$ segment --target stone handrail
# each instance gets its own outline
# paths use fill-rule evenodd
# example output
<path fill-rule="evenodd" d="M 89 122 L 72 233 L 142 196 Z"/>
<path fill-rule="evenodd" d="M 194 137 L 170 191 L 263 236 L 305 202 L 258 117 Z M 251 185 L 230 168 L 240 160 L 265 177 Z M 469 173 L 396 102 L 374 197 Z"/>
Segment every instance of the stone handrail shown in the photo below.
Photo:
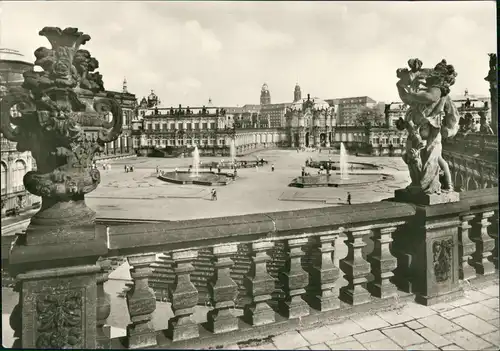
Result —
<path fill-rule="evenodd" d="M 63 269 L 50 267 L 51 262 L 63 259 L 65 250 L 70 250 L 71 246 L 63 243 L 34 267 L 44 266 L 17 275 L 16 279 L 43 285 L 53 283 L 47 276 L 57 275 L 57 283 L 84 285 L 86 297 L 80 311 L 96 318 L 86 318 L 79 338 L 57 341 L 64 345 L 82 348 L 194 348 L 220 345 L 220 336 L 226 335 L 234 340 L 246 340 L 251 335 L 262 337 L 299 324 L 341 317 L 368 303 L 389 305 L 399 298 L 415 297 L 417 303 L 430 304 L 462 295 L 459 281 L 494 274 L 498 268 L 498 234 L 498 198 L 497 187 L 461 193 L 460 202 L 426 206 L 397 202 L 392 199 L 376 203 L 218 218 L 138 224 L 96 223 L 96 244 L 104 247 L 86 247 L 74 253 L 74 257 L 89 263 L 97 251 L 101 257 L 97 265 L 75 265 Z M 111 339 L 106 321 L 110 313 L 110 297 L 103 284 L 108 280 L 109 260 L 117 256 L 127 256 L 132 282 L 126 296 L 130 321 L 125 337 Z M 11 323 L 18 339 L 17 344 L 26 347 L 42 347 L 48 332 L 36 331 L 25 315 L 21 319 L 19 310 L 13 310 L 11 321 L 22 320 L 21 324 Z M 152 320 L 158 298 L 152 288 L 161 276 L 174 315 L 165 330 L 155 330 Z M 207 313 L 207 323 L 201 323 L 192 319 L 196 305 L 209 301 L 211 308 Z M 29 294 L 19 300 L 23 311 L 39 318 L 46 312 L 31 309 Z M 19 265 L 25 250 L 21 244 L 11 265 Z M 68 308 L 76 308 L 81 291 L 77 289 L 74 296 L 66 295 L 72 301 Z M 348 247 L 345 257 L 338 257 L 339 243 L 342 238 Z M 158 253 L 163 264 L 159 269 Z M 342 286 L 341 270 L 346 283 Z"/>
<path fill-rule="evenodd" d="M 127 255 L 169 250 L 173 250 L 214 245 L 223 241 L 229 243 L 250 242 L 260 240 L 278 240 L 293 236 L 301 236 L 306 237 L 316 234 L 322 230 L 327 231 L 343 227 L 348 228 L 352 226 L 367 225 L 383 226 L 387 221 L 396 220 L 401 221 L 415 215 L 415 207 L 410 204 L 387 202 L 380 202 L 328 208 L 279 212 L 193 220 L 178 221 L 159 223 L 108 227 L 109 249 L 109 255 Z"/>
<path fill-rule="evenodd" d="M 390 302 L 402 295 L 401 291 L 414 295 L 418 303 L 430 304 L 461 295 L 460 281 L 494 273 L 498 268 L 498 235 L 492 229 L 498 229 L 498 195 L 496 187 L 462 193 L 462 201 L 431 206 L 423 206 L 387 201 L 329 208 L 280 212 L 220 218 L 107 227 L 108 256 L 125 255 L 131 267 L 132 287 L 126 294 L 131 321 L 125 337 L 111 339 L 106 331 L 104 313 L 97 326 L 98 345 L 105 348 L 205 347 L 217 345 L 221 333 L 243 341 L 249 334 L 262 336 L 276 331 L 285 324 L 335 317 L 366 303 Z M 151 286 L 157 253 L 167 253 L 173 279 L 169 283 L 168 293 L 174 314 L 167 329 L 158 331 L 152 326 L 151 317 L 156 308 L 156 298 Z M 211 268 L 206 291 L 212 308 L 207 314 L 207 322 L 202 325 L 192 319 L 194 310 L 199 301 L 201 287 L 195 280 L 200 261 L 208 252 Z M 333 255 L 337 253 L 336 240 L 340 237 L 346 238 L 347 254 L 337 265 Z M 347 284 L 338 291 L 334 288 L 342 270 Z M 105 278 L 98 282 L 98 290 L 105 297 L 103 287 Z M 241 294 L 248 296 L 243 306 L 237 303 Z M 243 308 L 239 316 L 235 314 L 235 307 Z"/>

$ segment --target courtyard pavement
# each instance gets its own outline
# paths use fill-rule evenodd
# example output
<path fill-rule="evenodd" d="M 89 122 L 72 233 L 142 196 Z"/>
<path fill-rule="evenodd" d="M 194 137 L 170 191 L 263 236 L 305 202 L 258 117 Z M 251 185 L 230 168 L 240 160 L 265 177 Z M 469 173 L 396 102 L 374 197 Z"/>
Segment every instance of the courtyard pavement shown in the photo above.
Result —
<path fill-rule="evenodd" d="M 364 157 L 348 156 L 352 162 L 370 162 L 384 167 L 381 172 L 393 175 L 395 179 L 369 185 L 339 188 L 311 188 L 301 189 L 287 186 L 293 179 L 300 175 L 301 168 L 309 157 L 327 160 L 329 156 L 338 161 L 338 155 L 330 155 L 326 153 L 300 152 L 284 150 L 267 150 L 244 158 L 253 159 L 257 156 L 268 160 L 269 164 L 262 167 L 238 170 L 239 179 L 229 185 L 217 187 L 218 201 L 210 201 L 210 187 L 193 185 L 179 185 L 164 182 L 156 179 L 155 166 L 166 172 L 174 169 L 185 170 L 192 163 L 191 159 L 143 158 L 119 160 L 111 163 L 111 170 L 101 171 L 101 184 L 96 190 L 86 196 L 87 204 L 97 212 L 99 217 L 149 219 L 177 220 L 228 216 L 267 212 L 334 206 L 346 203 L 347 191 L 351 192 L 353 203 L 380 201 L 393 195 L 395 189 L 406 186 L 409 181 L 408 171 L 400 157 Z M 134 173 L 124 173 L 125 164 L 134 166 Z M 202 158 L 202 162 L 218 161 L 222 158 L 207 157 Z M 275 163 L 275 172 L 271 172 L 271 163 Z M 317 169 L 310 169 L 311 174 L 317 173 Z"/>

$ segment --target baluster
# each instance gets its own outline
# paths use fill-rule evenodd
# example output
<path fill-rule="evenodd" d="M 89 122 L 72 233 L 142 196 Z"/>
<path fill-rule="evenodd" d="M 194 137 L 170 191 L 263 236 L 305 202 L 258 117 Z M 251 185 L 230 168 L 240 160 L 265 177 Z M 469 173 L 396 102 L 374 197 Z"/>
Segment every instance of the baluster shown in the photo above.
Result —
<path fill-rule="evenodd" d="M 391 281 L 391 279 L 394 275 L 393 271 L 397 266 L 397 259 L 392 254 L 390 250 L 390 245 L 393 241 L 392 235 L 397 229 L 397 227 L 388 227 L 373 231 L 375 232 L 373 237 L 374 245 L 373 254 L 368 255 L 371 268 L 371 272 L 374 278 L 368 285 L 368 291 L 374 296 L 384 299 L 396 296 L 397 294 L 397 288 Z"/>
<path fill-rule="evenodd" d="M 110 340 L 110 331 L 111 327 L 106 323 L 111 311 L 110 296 L 106 291 L 105 293 L 104 284 L 108 279 L 109 273 L 108 273 L 111 266 L 109 259 L 105 259 L 98 262 L 101 268 L 101 272 L 97 274 L 97 324 L 96 337 L 97 345 L 96 347 L 100 349 L 110 349 L 111 345 Z"/>
<path fill-rule="evenodd" d="M 193 321 L 192 317 L 195 307 L 198 303 L 198 291 L 191 281 L 191 274 L 195 269 L 192 263 L 198 256 L 198 251 L 194 250 L 186 250 L 182 251 L 172 252 L 173 268 L 175 274 L 174 287 L 168 291 L 172 309 L 174 313 L 174 317 L 169 320 L 168 336 L 174 341 L 185 340 L 195 338 L 199 336 L 199 328 L 197 323 Z"/>
<path fill-rule="evenodd" d="M 459 279 L 466 280 L 472 279 L 476 277 L 476 273 L 473 267 L 469 263 L 472 258 L 471 254 L 473 254 L 475 250 L 475 243 L 469 238 L 470 232 L 470 228 L 472 227 L 468 222 L 474 219 L 475 215 L 463 215 L 459 235 L 459 248 L 461 256 L 461 264 L 459 268 Z"/>
<path fill-rule="evenodd" d="M 151 263 L 155 262 L 156 256 L 153 252 L 149 254 L 135 255 L 127 258 L 131 267 L 130 272 L 133 282 L 131 289 L 127 292 L 126 297 L 131 323 L 127 327 L 128 348 L 142 348 L 157 345 L 156 335 L 152 321 L 152 314 L 156 308 L 156 301 L 154 291 L 149 287 L 148 280 L 152 273 Z"/>
<path fill-rule="evenodd" d="M 341 288 L 340 291 L 340 299 L 345 302 L 354 305 L 362 304 L 370 301 L 370 295 L 363 285 L 367 282 L 367 276 L 370 272 L 370 264 L 363 257 L 362 248 L 367 245 L 363 240 L 363 236 L 371 234 L 371 229 L 352 229 L 347 232 L 347 239 L 345 242 L 348 248 L 348 252 L 347 257 L 340 261 L 340 267 L 345 274 L 344 278 L 348 281 L 348 285 Z"/>
<path fill-rule="evenodd" d="M 275 322 L 275 313 L 268 303 L 271 299 L 271 295 L 275 289 L 275 281 L 269 274 L 267 270 L 267 263 L 272 258 L 265 252 L 274 247 L 274 242 L 265 241 L 252 243 L 250 252 L 252 261 L 250 272 L 244 279 L 244 284 L 250 297 L 252 298 L 252 303 L 246 306 L 244 310 L 244 319 L 253 326 L 269 324 Z"/>
<path fill-rule="evenodd" d="M 480 220 L 476 220 L 473 224 L 473 236 L 471 239 L 475 244 L 475 251 L 472 255 L 472 264 L 475 268 L 477 274 L 487 275 L 493 273 L 495 269 L 494 265 L 489 259 L 495 246 L 494 239 L 488 235 L 488 226 L 492 224 L 487 220 L 494 215 L 493 211 L 482 212 L 480 216 Z"/>
<path fill-rule="evenodd" d="M 213 247 L 213 253 L 215 257 L 214 261 L 214 277 L 208 284 L 208 288 L 212 304 L 215 308 L 207 313 L 207 326 L 209 330 L 216 334 L 236 330 L 238 329 L 238 319 L 231 310 L 235 306 L 235 302 L 238 295 L 238 287 L 230 275 L 231 269 L 234 263 L 230 256 L 237 253 L 237 244 L 226 244 Z"/>
<path fill-rule="evenodd" d="M 494 248 L 490 259 L 492 262 L 495 268 L 498 269 L 498 247 L 499 241 L 498 224 L 499 220 L 498 213 L 497 211 L 495 217 L 492 221 L 493 227 L 489 234 L 490 236 L 494 241 Z"/>
<path fill-rule="evenodd" d="M 303 269 L 301 265 L 301 257 L 305 255 L 301 247 L 306 244 L 308 240 L 304 238 L 302 239 L 290 239 L 285 242 L 285 248 L 288 258 L 285 268 L 287 270 L 279 273 L 279 279 L 283 286 L 283 289 L 286 295 L 285 299 L 279 301 L 279 309 L 282 314 L 290 319 L 303 317 L 309 315 L 310 311 L 308 304 L 303 299 L 301 295 L 305 293 L 305 287 L 307 287 L 309 280 L 308 274 Z"/>
<path fill-rule="evenodd" d="M 322 311 L 326 311 L 338 309 L 340 305 L 338 297 L 338 291 L 335 287 L 335 283 L 339 276 L 339 270 L 334 263 L 335 241 L 343 231 L 341 228 L 336 234 L 318 236 L 314 238 L 317 251 L 314 264 L 310 271 L 310 282 L 312 286 L 311 292 L 314 295 L 310 297 L 310 305 L 317 310 Z"/>

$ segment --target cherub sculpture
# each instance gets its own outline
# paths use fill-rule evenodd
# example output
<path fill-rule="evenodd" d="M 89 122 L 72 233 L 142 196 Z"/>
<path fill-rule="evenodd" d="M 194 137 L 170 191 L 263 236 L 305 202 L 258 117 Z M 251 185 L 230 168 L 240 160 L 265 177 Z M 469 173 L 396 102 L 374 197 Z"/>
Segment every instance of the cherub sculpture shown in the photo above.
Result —
<path fill-rule="evenodd" d="M 410 170 L 411 183 L 407 190 L 414 192 L 421 192 L 427 194 L 438 194 L 442 191 L 453 191 L 453 185 L 450 171 L 447 163 L 442 156 L 442 138 L 453 137 L 458 131 L 459 114 L 449 95 L 450 87 L 455 83 L 456 73 L 453 66 L 447 64 L 446 60 L 442 60 L 432 69 L 421 69 L 422 64 L 420 60 L 416 59 L 408 61 L 410 69 L 397 69 L 397 75 L 400 79 L 397 83 L 398 92 L 403 102 L 409 106 L 404 120 L 400 119 L 397 124 L 398 129 L 407 129 L 408 135 L 405 152 L 403 158 Z M 443 184 L 438 180 L 441 172 L 443 176 Z"/>

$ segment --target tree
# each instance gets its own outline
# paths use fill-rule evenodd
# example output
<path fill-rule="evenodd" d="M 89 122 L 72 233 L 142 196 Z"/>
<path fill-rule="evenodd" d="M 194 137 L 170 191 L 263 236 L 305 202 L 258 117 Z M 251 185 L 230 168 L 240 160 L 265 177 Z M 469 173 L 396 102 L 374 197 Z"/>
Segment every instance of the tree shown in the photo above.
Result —
<path fill-rule="evenodd" d="M 371 107 L 367 106 L 362 108 L 358 113 L 355 120 L 356 125 L 361 126 L 386 126 L 386 121 L 384 112 L 379 106 L 375 106 Z"/>

